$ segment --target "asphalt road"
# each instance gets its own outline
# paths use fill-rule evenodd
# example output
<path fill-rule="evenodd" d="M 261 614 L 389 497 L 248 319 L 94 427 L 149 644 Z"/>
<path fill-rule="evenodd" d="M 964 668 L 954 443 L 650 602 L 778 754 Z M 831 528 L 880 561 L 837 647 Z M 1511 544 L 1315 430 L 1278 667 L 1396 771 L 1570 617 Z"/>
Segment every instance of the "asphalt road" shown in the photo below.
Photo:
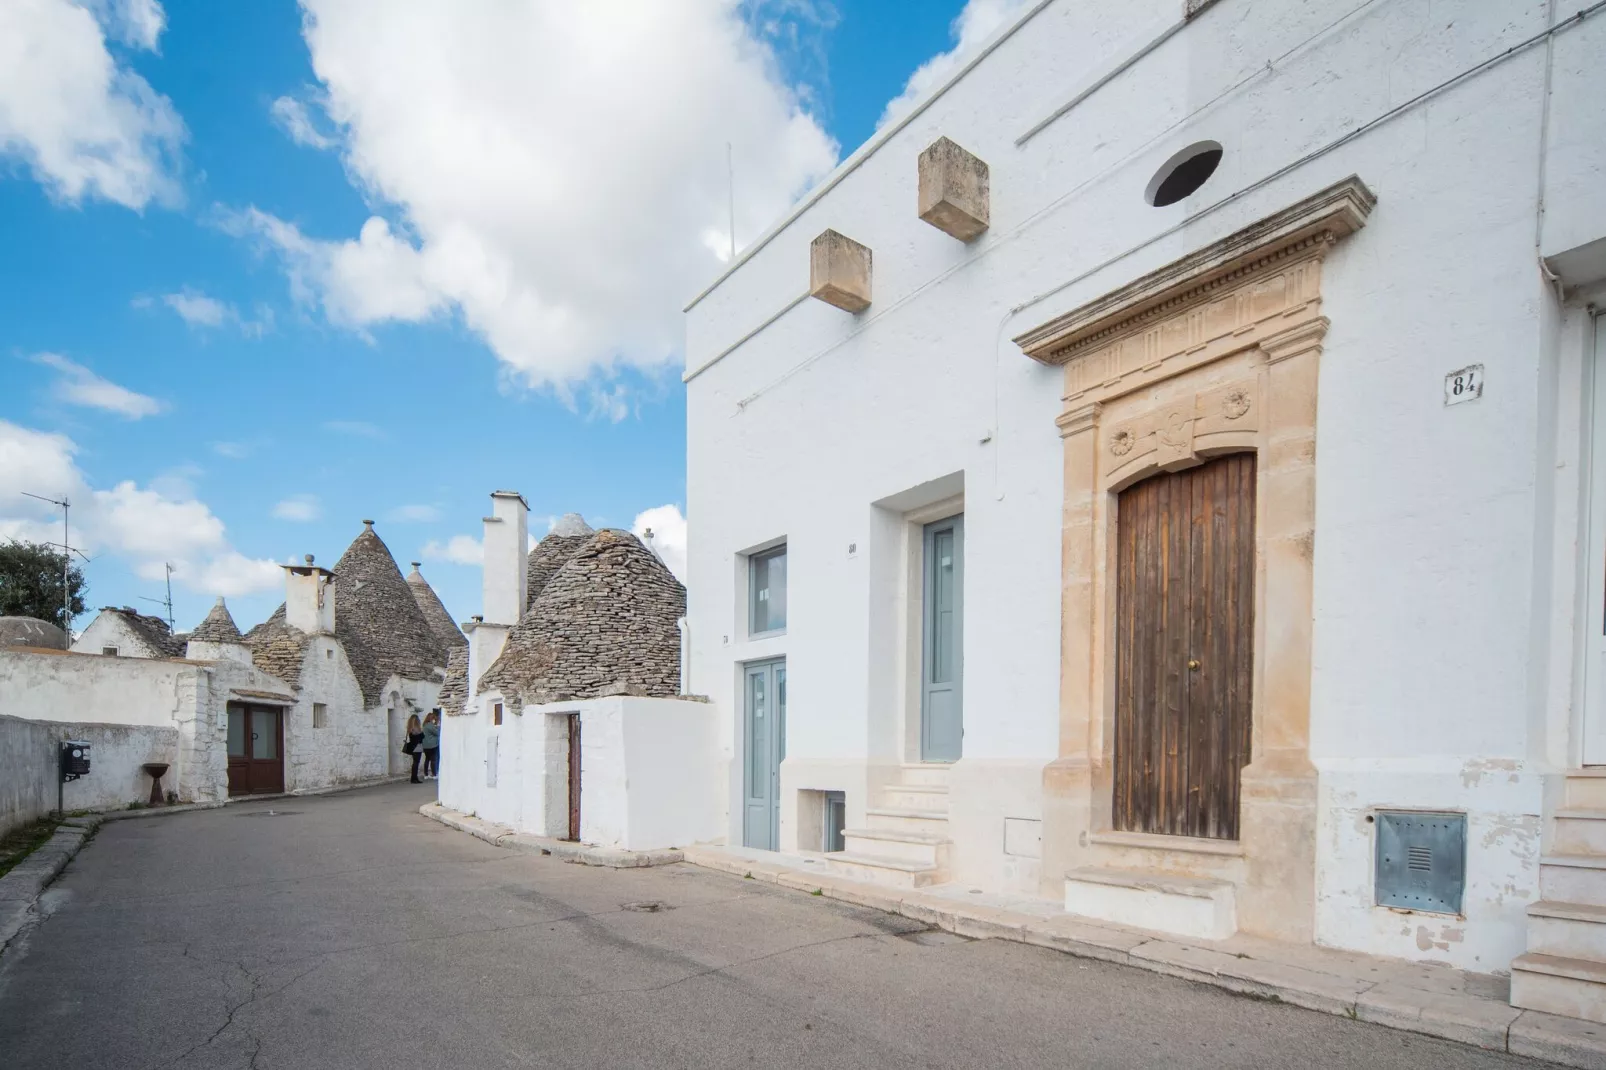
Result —
<path fill-rule="evenodd" d="M 964 941 L 897 917 L 684 866 L 632 871 L 602 870 L 504 851 L 418 816 L 434 787 L 400 784 L 333 796 L 246 803 L 224 809 L 106 824 L 45 896 L 50 915 L 0 960 L 0 1068 L 122 1068 L 745 1067 L 1168 1067 L 1350 1067 L 1371 1070 L 1542 1065 L 1228 993 L 1176 979 L 1002 941 Z"/>

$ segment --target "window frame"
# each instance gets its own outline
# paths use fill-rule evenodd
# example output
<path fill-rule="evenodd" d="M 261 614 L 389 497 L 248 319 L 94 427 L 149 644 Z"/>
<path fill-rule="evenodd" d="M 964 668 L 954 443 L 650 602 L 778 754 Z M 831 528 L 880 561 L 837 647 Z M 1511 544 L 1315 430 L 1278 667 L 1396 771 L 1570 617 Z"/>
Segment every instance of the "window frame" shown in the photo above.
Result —
<path fill-rule="evenodd" d="M 760 589 L 756 581 L 760 563 L 789 557 L 789 543 L 784 540 L 747 554 L 746 614 L 747 633 L 748 639 L 761 639 L 784 635 L 787 630 L 787 620 L 784 615 L 779 626 L 762 630 L 757 628 L 757 613 L 760 602 L 758 595 Z M 790 573 L 788 567 L 780 588 L 784 599 L 789 583 Z M 789 606 L 782 610 L 785 614 Z"/>

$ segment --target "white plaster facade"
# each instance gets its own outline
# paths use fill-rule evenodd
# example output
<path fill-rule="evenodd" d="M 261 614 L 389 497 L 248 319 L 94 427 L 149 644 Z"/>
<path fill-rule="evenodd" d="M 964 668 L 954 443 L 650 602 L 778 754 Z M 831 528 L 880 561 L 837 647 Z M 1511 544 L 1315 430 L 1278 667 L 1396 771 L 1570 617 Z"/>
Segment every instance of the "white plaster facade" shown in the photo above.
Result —
<path fill-rule="evenodd" d="M 108 608 L 100 611 L 94 619 L 72 643 L 71 648 L 74 652 L 100 654 L 111 652 L 116 656 L 140 658 L 160 658 L 170 656 L 168 652 L 155 647 L 147 637 L 130 625 L 122 610 Z"/>
<path fill-rule="evenodd" d="M 1062 757 L 1065 486 L 1064 373 L 1033 361 L 1011 340 L 1353 175 L 1378 197 L 1366 226 L 1325 252 L 1310 595 L 1309 760 L 1315 771 L 1314 896 L 1293 921 L 1324 945 L 1502 973 L 1522 951 L 1544 838 L 1563 772 L 1583 762 L 1582 659 L 1587 520 L 1589 443 L 1606 421 L 1589 403 L 1595 373 L 1589 287 L 1605 277 L 1606 15 L 1569 22 L 1545 0 L 1461 6 L 1452 21 L 1429 4 L 1390 0 L 1360 8 L 1333 0 L 1287 8 L 1217 0 L 1183 25 L 1183 0 L 1045 0 L 999 34 L 942 92 L 859 151 L 688 308 L 689 691 L 709 695 L 719 711 L 725 839 L 741 843 L 742 664 L 784 656 L 789 702 L 781 782 L 780 849 L 811 849 L 813 791 L 844 791 L 850 828 L 918 757 L 918 539 L 922 522 L 964 512 L 963 756 L 948 772 L 948 877 L 977 888 L 1060 897 L 1075 842 L 1055 842 L 1044 771 Z M 1380 808 L 1450 810 L 1469 816 L 1464 915 L 1407 914 L 1373 905 L 1373 812 Z M 917 218 L 917 156 L 944 135 L 991 166 L 991 229 L 964 245 Z M 810 241 L 830 228 L 873 249 L 873 303 L 856 316 L 807 298 Z M 746 555 L 783 540 L 788 548 L 788 619 L 784 635 L 746 635 Z M 1209 139 L 1224 146 L 1221 166 L 1196 194 L 1168 208 L 1150 207 L 1144 190 L 1177 150 Z M 1476 402 L 1446 406 L 1445 375 L 1481 364 L 1487 388 Z M 1129 865 L 1187 871 L 1193 862 L 1151 844 L 1125 851 Z"/>

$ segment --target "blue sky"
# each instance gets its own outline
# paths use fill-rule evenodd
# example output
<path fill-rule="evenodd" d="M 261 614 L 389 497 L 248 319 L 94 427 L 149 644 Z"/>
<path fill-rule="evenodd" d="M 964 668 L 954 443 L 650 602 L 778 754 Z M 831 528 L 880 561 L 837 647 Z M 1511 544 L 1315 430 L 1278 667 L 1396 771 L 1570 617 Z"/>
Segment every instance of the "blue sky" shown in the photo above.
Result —
<path fill-rule="evenodd" d="M 402 566 L 416 559 L 458 619 L 478 610 L 477 528 L 492 488 L 523 490 L 536 519 L 577 510 L 593 523 L 630 527 L 644 511 L 672 545 L 684 537 L 684 412 L 677 307 L 721 267 L 726 141 L 737 159 L 738 242 L 749 239 L 870 134 L 895 98 L 920 88 L 1012 6 L 1008 1 L 776 0 L 694 3 L 364 4 L 351 0 L 219 4 L 206 0 L 19 0 L 0 13 L 0 432 L 0 536 L 59 537 L 58 513 L 19 494 L 72 495 L 94 605 L 149 605 L 171 560 L 177 624 L 189 628 L 223 592 L 243 629 L 266 616 L 282 597 L 275 563 L 310 552 L 331 563 L 371 517 Z M 5 52 L 7 38 L 45 58 L 31 67 Z"/>

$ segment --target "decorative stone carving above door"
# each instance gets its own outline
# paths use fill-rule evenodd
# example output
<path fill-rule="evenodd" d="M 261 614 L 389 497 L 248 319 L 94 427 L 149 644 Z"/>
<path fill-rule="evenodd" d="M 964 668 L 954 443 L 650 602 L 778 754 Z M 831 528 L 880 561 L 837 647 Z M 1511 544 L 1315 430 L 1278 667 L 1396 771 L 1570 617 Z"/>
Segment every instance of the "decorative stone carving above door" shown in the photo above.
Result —
<path fill-rule="evenodd" d="M 1315 429 L 1318 360 L 1328 321 L 1320 314 L 1322 261 L 1333 244 L 1363 226 L 1376 198 L 1352 177 L 1016 338 L 1031 358 L 1064 367 L 1064 410 L 1057 420 L 1064 442 L 1060 757 L 1045 770 L 1044 879 L 1055 880 L 1073 867 L 1131 865 L 1133 834 L 1125 832 L 1121 854 L 1098 843 L 1112 829 L 1117 587 L 1114 562 L 1117 492 L 1158 473 L 1183 471 L 1222 454 L 1254 451 L 1254 553 L 1253 636 L 1251 760 L 1242 770 L 1238 849 L 1203 848 L 1170 836 L 1140 836 L 1140 854 L 1164 871 L 1232 881 L 1236 889 L 1238 924 L 1249 931 L 1285 939 L 1311 939 L 1315 881 L 1315 771 L 1308 756 L 1312 550 L 1314 541 Z"/>

